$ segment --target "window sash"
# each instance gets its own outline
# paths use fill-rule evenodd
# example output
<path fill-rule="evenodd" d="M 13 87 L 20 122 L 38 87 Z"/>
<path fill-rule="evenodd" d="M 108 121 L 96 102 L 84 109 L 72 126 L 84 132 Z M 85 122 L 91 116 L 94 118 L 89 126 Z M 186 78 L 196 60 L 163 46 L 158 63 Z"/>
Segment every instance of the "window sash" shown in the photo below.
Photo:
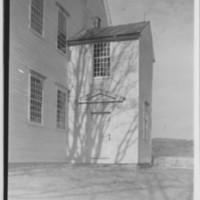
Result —
<path fill-rule="evenodd" d="M 32 0 L 31 7 L 31 28 L 41 35 L 42 35 L 43 29 L 43 16 L 44 4 L 44 0 Z"/>
<path fill-rule="evenodd" d="M 66 25 L 67 27 L 66 21 L 67 23 L 66 18 L 66 16 L 63 11 L 59 8 L 58 9 L 58 25 L 57 40 L 57 48 L 60 50 L 64 53 L 66 53 L 66 46 L 67 34 Z"/>
<path fill-rule="evenodd" d="M 66 113 L 66 93 L 62 91 L 59 88 L 57 91 L 57 128 L 61 129 L 65 129 Z"/>
<path fill-rule="evenodd" d="M 36 8 L 36 9 L 42 13 L 43 13 L 44 5 L 44 0 L 32 0 L 32 6 Z"/>
<path fill-rule="evenodd" d="M 30 79 L 30 121 L 37 123 L 42 123 L 42 109 L 43 91 L 43 81 L 45 80 L 40 77 L 42 76 L 38 76 L 35 74 L 31 74 Z"/>
<path fill-rule="evenodd" d="M 94 77 L 99 77 L 110 76 L 110 44 L 108 43 L 96 43 L 98 44 L 94 44 L 93 61 L 94 68 L 94 72 L 93 73 Z"/>

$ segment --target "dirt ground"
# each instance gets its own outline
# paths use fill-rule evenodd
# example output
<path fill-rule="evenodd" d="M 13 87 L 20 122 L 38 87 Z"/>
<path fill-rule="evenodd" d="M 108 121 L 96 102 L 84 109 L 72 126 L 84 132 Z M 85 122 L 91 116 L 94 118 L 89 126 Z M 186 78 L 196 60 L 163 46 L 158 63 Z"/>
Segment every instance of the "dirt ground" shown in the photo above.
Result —
<path fill-rule="evenodd" d="M 156 168 L 146 169 L 138 169 L 134 166 L 118 165 L 77 165 L 55 164 L 48 165 L 16 166 L 9 169 L 8 186 L 8 200 L 24 200 L 22 199 L 30 200 L 34 199 L 41 200 L 115 200 L 193 200 L 193 171 L 189 169 L 160 169 Z"/>

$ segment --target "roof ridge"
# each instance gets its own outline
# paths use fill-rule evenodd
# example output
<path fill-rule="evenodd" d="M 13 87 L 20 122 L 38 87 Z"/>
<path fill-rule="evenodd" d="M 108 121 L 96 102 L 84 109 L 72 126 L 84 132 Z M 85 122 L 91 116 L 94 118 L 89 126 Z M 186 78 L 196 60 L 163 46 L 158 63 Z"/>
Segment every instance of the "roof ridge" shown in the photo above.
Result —
<path fill-rule="evenodd" d="M 145 23 L 148 24 L 151 22 L 149 21 L 142 21 L 140 22 L 131 23 L 123 24 L 115 25 L 103 27 L 97 27 L 86 29 L 86 31 L 89 31 L 94 29 L 98 29 L 111 28 L 116 27 L 116 28 L 121 26 L 125 26 L 134 25 Z"/>
<path fill-rule="evenodd" d="M 139 37 L 142 32 L 150 23 L 149 21 L 143 21 L 141 22 L 125 24 L 121 24 L 116 26 L 98 27 L 100 28 L 95 27 L 95 28 L 86 29 L 85 32 L 83 30 L 82 34 L 78 34 L 68 39 L 68 45 L 71 44 L 71 45 L 82 41 L 82 42 L 93 41 L 99 39 L 114 40 L 126 39 L 130 39 L 132 36 L 132 39 L 135 39 Z"/>
<path fill-rule="evenodd" d="M 136 25 L 136 24 L 142 24 L 142 23 L 146 23 L 147 24 L 147 23 L 150 23 L 150 21 L 141 21 L 142 22 L 126 23 L 126 24 L 112 25 L 112 26 L 107 26 L 107 27 L 113 27 L 114 26 L 114 27 L 117 27 L 117 26 Z M 102 27 L 103 28 L 103 27 Z M 106 28 L 106 27 L 105 28 Z"/>

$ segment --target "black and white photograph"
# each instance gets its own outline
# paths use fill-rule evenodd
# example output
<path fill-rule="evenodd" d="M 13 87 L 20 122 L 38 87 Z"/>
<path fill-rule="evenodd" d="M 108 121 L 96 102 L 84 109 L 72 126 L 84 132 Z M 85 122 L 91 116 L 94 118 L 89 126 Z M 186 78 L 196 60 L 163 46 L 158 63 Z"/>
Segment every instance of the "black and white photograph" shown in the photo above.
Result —
<path fill-rule="evenodd" d="M 196 188 L 200 188 L 200 178 L 198 170 L 199 164 L 199 133 L 195 135 L 195 109 L 195 69 L 195 1 L 191 0 L 10 0 L 5 2 L 4 11 L 6 16 L 4 29 L 6 40 L 3 48 L 7 50 L 7 60 L 4 73 L 4 86 L 7 92 L 4 101 L 8 105 L 4 109 L 7 128 L 4 136 L 4 165 L 8 167 L 4 172 L 5 179 L 4 194 L 8 200 L 138 200 L 198 200 Z"/>

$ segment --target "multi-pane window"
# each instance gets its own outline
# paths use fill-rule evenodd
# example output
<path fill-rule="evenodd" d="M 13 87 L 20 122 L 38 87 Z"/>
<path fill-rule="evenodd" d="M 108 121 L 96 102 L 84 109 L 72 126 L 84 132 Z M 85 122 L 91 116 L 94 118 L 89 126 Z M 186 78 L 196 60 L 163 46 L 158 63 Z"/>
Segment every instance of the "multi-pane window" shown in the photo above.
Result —
<path fill-rule="evenodd" d="M 58 25 L 57 40 L 57 48 L 63 52 L 64 53 L 66 53 L 66 41 L 67 37 L 66 22 L 67 24 L 66 20 L 66 16 L 64 12 L 59 8 L 58 9 Z"/>
<path fill-rule="evenodd" d="M 105 43 L 100 43 L 94 44 L 94 53 L 93 57 L 94 59 L 93 63 L 94 67 L 93 72 L 94 77 L 99 77 L 110 76 L 110 43 L 109 43 L 103 42 Z"/>
<path fill-rule="evenodd" d="M 38 73 L 36 72 L 31 72 L 30 79 L 30 121 L 37 123 L 42 123 L 42 105 L 43 87 L 44 77 Z"/>
<path fill-rule="evenodd" d="M 44 4 L 44 0 L 31 0 L 31 28 L 35 31 L 41 35 L 42 35 L 43 29 L 43 20 Z"/>
<path fill-rule="evenodd" d="M 66 113 L 66 93 L 63 91 L 59 89 L 57 91 L 57 128 L 64 129 L 65 129 Z"/>

